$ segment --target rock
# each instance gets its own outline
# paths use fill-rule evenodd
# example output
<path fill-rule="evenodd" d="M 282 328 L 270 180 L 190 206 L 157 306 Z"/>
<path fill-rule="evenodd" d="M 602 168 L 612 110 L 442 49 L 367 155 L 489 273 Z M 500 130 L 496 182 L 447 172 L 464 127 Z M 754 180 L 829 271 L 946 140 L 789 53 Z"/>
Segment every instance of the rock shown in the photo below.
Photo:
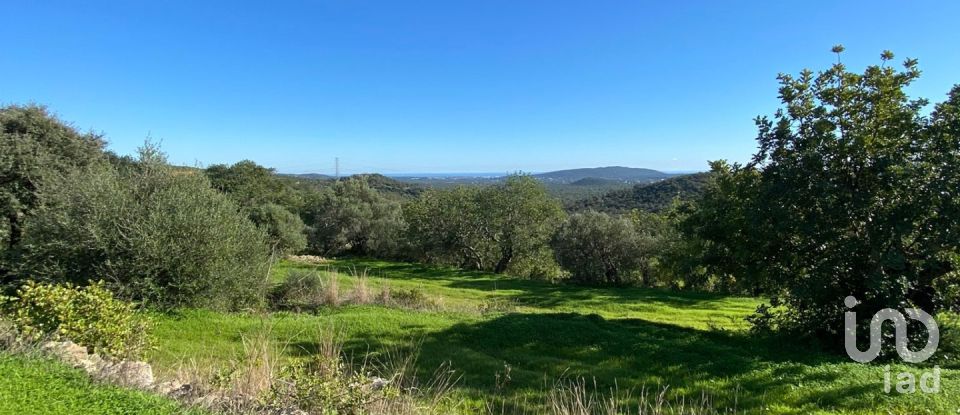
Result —
<path fill-rule="evenodd" d="M 0 320 L 0 348 L 9 349 L 13 349 L 19 345 L 19 336 L 15 327 L 11 324 L 3 320 Z"/>
<path fill-rule="evenodd" d="M 382 389 L 390 384 L 390 381 L 379 377 L 372 377 L 370 386 L 372 390 L 376 391 Z"/>
<path fill-rule="evenodd" d="M 148 363 L 137 361 L 122 361 L 118 362 L 106 362 L 97 372 L 93 373 L 94 378 L 122 386 L 146 389 L 150 388 L 154 382 L 152 368 Z"/>
<path fill-rule="evenodd" d="M 56 342 L 54 341 L 48 341 L 41 344 L 40 349 L 44 354 L 54 357 L 67 364 L 76 367 L 80 367 L 87 368 L 90 364 L 89 359 L 89 355 L 86 348 L 69 341 Z"/>
<path fill-rule="evenodd" d="M 192 385 L 188 384 L 183 384 L 178 381 L 170 381 L 166 382 L 163 382 L 156 385 L 153 390 L 159 394 L 167 396 L 176 399 L 181 399 L 190 395 L 193 391 Z"/>

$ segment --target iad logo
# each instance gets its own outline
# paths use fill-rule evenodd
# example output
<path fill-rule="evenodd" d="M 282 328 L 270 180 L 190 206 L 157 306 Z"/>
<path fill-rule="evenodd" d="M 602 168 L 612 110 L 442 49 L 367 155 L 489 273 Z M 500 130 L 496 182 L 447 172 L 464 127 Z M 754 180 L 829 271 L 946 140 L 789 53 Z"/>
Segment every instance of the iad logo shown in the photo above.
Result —
<path fill-rule="evenodd" d="M 875 314 L 870 323 L 870 345 L 866 351 L 860 351 L 857 346 L 857 323 L 856 312 L 850 311 L 845 312 L 845 347 L 848 355 L 857 362 L 866 363 L 873 361 L 879 356 L 882 346 L 881 330 L 884 322 L 889 321 L 893 322 L 895 330 L 895 344 L 896 350 L 901 359 L 909 363 L 919 363 L 927 360 L 935 353 L 939 345 L 939 328 L 932 316 L 922 310 L 914 308 L 905 309 L 906 316 L 897 310 L 887 308 L 882 310 Z M 928 334 L 927 342 L 924 348 L 919 351 L 915 352 L 908 348 L 908 326 L 907 317 L 920 322 L 926 327 Z M 925 393 L 940 393 L 940 369 L 936 365 L 932 372 L 926 372 L 921 376 L 919 384 L 921 391 Z M 897 375 L 896 390 L 900 393 L 914 393 L 917 388 L 917 379 L 912 373 L 902 372 Z M 884 372 L 884 391 L 889 394 L 891 390 L 891 379 L 890 366 L 887 365 Z M 844 301 L 847 308 L 851 309 L 860 303 L 854 296 L 848 296 Z"/>

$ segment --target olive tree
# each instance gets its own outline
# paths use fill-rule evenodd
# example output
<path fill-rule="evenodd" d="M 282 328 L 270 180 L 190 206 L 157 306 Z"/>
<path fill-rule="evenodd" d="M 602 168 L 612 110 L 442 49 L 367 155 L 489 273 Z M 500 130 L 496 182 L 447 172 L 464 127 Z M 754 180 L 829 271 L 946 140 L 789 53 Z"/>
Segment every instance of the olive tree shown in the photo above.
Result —
<path fill-rule="evenodd" d="M 309 243 L 311 249 L 324 254 L 331 255 L 350 253 L 365 255 L 391 255 L 396 252 L 405 227 L 400 204 L 385 197 L 369 186 L 364 178 L 353 178 L 340 181 L 325 189 L 313 200 L 307 202 L 307 223 L 311 228 Z"/>
<path fill-rule="evenodd" d="M 195 306 L 222 309 L 236 309 L 256 304 L 261 300 L 266 278 L 267 251 L 264 233 L 249 221 L 234 202 L 211 187 L 205 176 L 194 172 L 175 171 L 155 149 L 146 147 L 138 162 L 118 168 L 107 164 L 94 165 L 68 174 L 62 179 L 47 184 L 40 191 L 44 203 L 32 215 L 25 243 L 30 247 L 24 258 L 25 274 L 35 279 L 83 284 L 92 279 L 105 279 L 115 292 L 160 308 Z"/>
<path fill-rule="evenodd" d="M 418 199 L 404 205 L 403 211 L 408 227 L 407 237 L 411 256 L 417 259 L 429 262 L 452 264 L 463 268 L 481 270 L 487 269 L 495 250 L 495 242 L 486 237 L 482 215 L 477 203 L 480 191 L 479 187 L 464 187 L 460 186 L 452 189 L 430 190 L 420 195 Z"/>
<path fill-rule="evenodd" d="M 267 203 L 251 209 L 249 216 L 252 221 L 266 232 L 272 253 L 279 254 L 294 253 L 304 250 L 307 245 L 306 227 L 300 217 L 294 214 L 277 204 Z"/>
<path fill-rule="evenodd" d="M 504 182 L 484 187 L 465 187 L 429 191 L 405 207 L 405 215 L 409 224 L 408 238 L 415 255 L 422 259 L 450 263 L 468 268 L 485 270 L 501 273 L 509 271 L 522 275 L 534 275 L 551 277 L 555 267 L 549 248 L 549 241 L 564 215 L 559 203 L 548 195 L 543 185 L 530 176 L 510 176 Z"/>
<path fill-rule="evenodd" d="M 647 259 L 644 240 L 633 221 L 625 217 L 619 217 L 593 211 L 572 214 L 553 237 L 552 246 L 557 262 L 570 273 L 572 280 L 583 283 L 600 284 L 623 284 L 629 281 L 640 269 Z"/>

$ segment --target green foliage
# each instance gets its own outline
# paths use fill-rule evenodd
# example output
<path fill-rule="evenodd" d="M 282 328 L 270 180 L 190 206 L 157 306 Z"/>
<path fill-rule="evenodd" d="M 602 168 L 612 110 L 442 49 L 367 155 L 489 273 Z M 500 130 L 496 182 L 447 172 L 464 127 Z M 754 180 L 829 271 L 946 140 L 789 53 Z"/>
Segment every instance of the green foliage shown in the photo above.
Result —
<path fill-rule="evenodd" d="M 251 209 L 249 218 L 266 232 L 272 251 L 279 254 L 294 253 L 304 250 L 307 245 L 306 227 L 300 217 L 278 205 L 269 203 Z"/>
<path fill-rule="evenodd" d="M 295 213 L 300 211 L 303 206 L 303 195 L 295 189 L 286 181 L 277 176 L 273 169 L 260 166 L 249 160 L 244 160 L 229 166 L 219 164 L 208 167 L 204 172 L 209 179 L 213 187 L 227 194 L 241 206 L 247 209 L 251 209 L 270 204 L 279 205 Z"/>
<path fill-rule="evenodd" d="M 885 51 L 882 65 L 868 67 L 862 74 L 848 72 L 842 62 L 817 74 L 805 70 L 798 76 L 780 75 L 780 96 L 784 106 L 771 118 L 757 118 L 759 151 L 747 166 L 714 163 L 719 178 L 686 226 L 706 246 L 705 263 L 715 274 L 737 276 L 745 286 L 760 288 L 774 295 L 771 304 L 781 311 L 769 314 L 777 327 L 823 338 L 838 337 L 843 331 L 844 297 L 854 295 L 862 302 L 857 311 L 860 316 L 870 316 L 879 309 L 917 307 L 932 313 L 957 306 L 955 292 L 945 288 L 957 283 L 957 242 L 960 238 L 960 198 L 955 196 L 960 183 L 960 87 L 956 87 L 928 118 L 921 113 L 927 101 L 910 99 L 904 90 L 920 75 L 916 60 L 907 59 L 901 72 L 886 64 L 892 55 Z"/>
<path fill-rule="evenodd" d="M 302 220 L 296 213 L 303 209 L 306 197 L 317 190 L 298 190 L 287 180 L 277 176 L 273 170 L 258 165 L 252 161 L 245 160 L 231 165 L 214 165 L 203 171 L 209 179 L 213 187 L 223 192 L 239 204 L 242 209 L 247 212 L 251 220 L 266 232 L 271 251 L 277 254 L 296 253 L 306 248 L 306 228 Z"/>
<path fill-rule="evenodd" d="M 0 251 L 5 256 L 12 255 L 20 249 L 28 215 L 40 204 L 39 189 L 59 176 L 101 160 L 103 142 L 99 136 L 91 133 L 82 134 L 50 113 L 42 106 L 14 106 L 0 108 L 0 213 L 6 223 L 0 227 L 0 242 L 4 251 Z M 0 278 L 14 265 L 0 263 Z"/>
<path fill-rule="evenodd" d="M 709 409 L 737 408 L 737 413 L 804 414 L 953 413 L 960 403 L 960 383 L 953 381 L 960 373 L 943 365 L 942 394 L 887 394 L 883 392 L 884 365 L 865 365 L 823 352 L 797 341 L 754 336 L 744 320 L 764 300 L 692 291 L 683 292 L 637 287 L 589 287 L 545 282 L 483 272 L 367 259 L 335 260 L 321 268 L 364 269 L 395 290 L 416 289 L 444 302 L 445 312 L 373 306 L 326 308 L 315 314 L 278 313 L 269 316 L 190 310 L 174 315 L 161 315 L 156 331 L 162 344 L 150 356 L 158 368 L 175 368 L 189 355 L 205 366 L 228 365 L 245 349 L 243 337 L 268 325 L 274 341 L 290 346 L 282 349 L 283 360 L 301 361 L 323 349 L 316 333 L 333 326 L 344 345 L 344 355 L 381 361 L 400 350 L 420 349 L 415 363 L 417 378 L 427 377 L 446 361 L 460 380 L 456 385 L 454 398 L 482 404 L 498 397 L 509 404 L 528 405 L 523 408 L 508 406 L 502 413 L 541 413 L 553 379 L 581 376 L 597 381 L 597 390 L 608 391 L 615 387 L 637 399 L 641 391 L 669 385 L 664 400 L 686 398 L 687 403 L 709 394 Z M 516 310 L 481 314 L 477 310 L 492 301 L 516 303 Z M 512 366 L 509 385 L 498 389 L 495 374 L 503 374 L 505 363 Z M 891 362 L 892 373 L 908 371 L 915 374 L 927 368 Z M 343 273 L 340 282 L 346 287 L 356 284 L 359 278 Z M 303 265 L 282 262 L 276 269 L 278 274 Z"/>
<path fill-rule="evenodd" d="M 480 191 L 478 204 L 481 214 L 484 219 L 483 228 L 486 232 L 485 236 L 496 243 L 496 261 L 493 267 L 494 273 L 504 273 L 513 263 L 544 254 L 543 247 L 547 246 L 550 238 L 563 219 L 563 214 L 560 204 L 549 196 L 542 184 L 532 177 L 519 175 L 507 177 L 504 183 L 484 188 Z"/>
<path fill-rule="evenodd" d="M 265 235 L 239 211 L 235 203 L 211 187 L 203 174 L 172 169 L 154 148 L 143 149 L 136 165 L 118 168 L 102 165 L 73 173 L 43 188 L 44 205 L 33 214 L 22 274 L 48 281 L 67 281 L 82 285 L 91 274 L 108 281 L 111 288 L 120 295 L 157 307 L 201 306 L 224 309 L 235 309 L 258 304 L 263 295 L 267 257 Z"/>
<path fill-rule="evenodd" d="M 318 273 L 312 271 L 296 270 L 291 270 L 281 284 L 272 289 L 270 296 L 271 307 L 280 310 L 311 310 L 315 309 L 323 304 L 325 299 L 324 294 L 324 282 Z"/>
<path fill-rule="evenodd" d="M 405 205 L 403 210 L 405 219 L 408 224 L 408 237 L 411 243 L 411 256 L 427 262 L 451 264 L 465 268 L 476 269 L 485 269 L 489 254 L 494 248 L 494 244 L 482 231 L 483 218 L 477 204 L 480 194 L 480 187 L 460 187 L 451 189 L 427 191 L 416 200 Z"/>
<path fill-rule="evenodd" d="M 552 246 L 558 263 L 571 274 L 571 278 L 576 282 L 595 284 L 623 284 L 631 281 L 635 275 L 642 278 L 641 269 L 651 261 L 654 248 L 654 238 L 642 234 L 638 225 L 640 216 L 636 222 L 628 218 L 617 217 L 602 213 L 589 211 L 571 215 L 554 236 Z"/>
<path fill-rule="evenodd" d="M 19 289 L 17 297 L 7 299 L 0 304 L 3 315 L 12 322 L 20 334 L 32 340 L 38 340 L 49 335 L 70 340 L 91 349 L 95 352 L 121 358 L 139 358 L 147 350 L 149 321 L 135 309 L 134 304 L 118 300 L 106 289 L 103 280 L 80 288 L 69 284 L 62 285 L 40 284 L 30 281 Z"/>
<path fill-rule="evenodd" d="M 550 238 L 564 216 L 558 202 L 550 197 L 541 183 L 529 176 L 511 176 L 503 183 L 481 188 L 463 187 L 447 190 L 434 190 L 427 192 L 418 200 L 407 205 L 405 211 L 414 256 L 425 260 L 502 273 L 510 270 L 522 275 L 548 274 L 555 273 L 548 244 Z"/>
<path fill-rule="evenodd" d="M 122 388 L 93 381 L 80 369 L 73 369 L 54 361 L 6 354 L 0 354 L 0 413 L 7 414 L 30 415 L 122 414 L 155 415 L 169 415 L 204 414 L 202 411 L 183 407 L 176 402 L 151 393 Z"/>
<path fill-rule="evenodd" d="M 566 206 L 569 211 L 578 211 L 593 210 L 610 213 L 626 213 L 636 209 L 649 212 L 663 212 L 670 209 L 676 200 L 687 201 L 695 201 L 700 198 L 710 179 L 710 173 L 698 173 L 665 179 L 654 183 L 646 184 L 638 184 L 626 189 L 615 189 L 600 195 L 585 198 L 568 203 Z"/>
<path fill-rule="evenodd" d="M 333 186 L 324 190 L 316 199 L 309 202 L 306 215 L 308 224 L 312 229 L 309 241 L 310 248 L 325 255 L 335 255 L 344 253 L 389 256 L 398 251 L 398 244 L 405 226 L 400 204 L 386 198 L 368 185 L 364 178 L 353 178 L 336 182 Z"/>

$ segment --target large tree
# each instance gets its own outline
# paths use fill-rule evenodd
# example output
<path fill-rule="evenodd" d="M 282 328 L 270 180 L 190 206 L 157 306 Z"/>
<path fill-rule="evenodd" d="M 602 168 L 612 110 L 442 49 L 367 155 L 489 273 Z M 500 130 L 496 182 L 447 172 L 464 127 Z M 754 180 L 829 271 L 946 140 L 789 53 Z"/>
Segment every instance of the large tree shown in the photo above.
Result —
<path fill-rule="evenodd" d="M 923 114 L 927 100 L 909 98 L 905 89 L 921 75 L 916 60 L 907 59 L 899 71 L 889 65 L 894 54 L 884 51 L 881 65 L 870 66 L 862 73 L 849 72 L 841 62 L 818 74 L 805 70 L 798 76 L 780 75 L 780 96 L 783 106 L 772 118 L 757 118 L 759 151 L 747 166 L 716 164 L 717 184 L 709 190 L 704 208 L 690 217 L 689 226 L 709 247 L 708 264 L 715 272 L 733 274 L 754 286 L 764 287 L 772 296 L 774 309 L 762 308 L 763 318 L 755 320 L 822 337 L 836 336 L 843 331 L 844 297 L 852 295 L 860 300 L 860 316 L 869 316 L 881 308 L 919 307 L 930 312 L 957 307 L 956 289 L 960 264 L 960 215 L 958 209 L 960 138 L 958 131 L 960 87 L 954 87 L 947 101 L 937 105 L 930 117 Z M 833 49 L 839 56 L 843 47 Z"/>
<path fill-rule="evenodd" d="M 405 214 L 410 225 L 410 238 L 417 255 L 424 259 L 450 262 L 462 266 L 502 273 L 511 268 L 529 274 L 540 273 L 551 266 L 534 263 L 549 260 L 549 240 L 564 215 L 559 202 L 549 196 L 541 183 L 529 176 L 513 175 L 503 182 L 485 187 L 461 187 L 453 189 L 429 191 L 407 206 Z"/>
<path fill-rule="evenodd" d="M 495 248 L 494 241 L 486 237 L 485 222 L 477 202 L 480 196 L 480 188 L 459 186 L 452 189 L 436 189 L 425 192 L 416 200 L 404 205 L 403 212 L 407 223 L 411 254 L 421 260 L 429 262 L 447 263 L 470 269 L 487 269 Z"/>
<path fill-rule="evenodd" d="M 563 219 L 564 214 L 560 203 L 549 195 L 543 185 L 531 176 L 521 175 L 511 175 L 503 183 L 485 188 L 479 194 L 478 206 L 486 221 L 484 228 L 485 237 L 493 241 L 497 248 L 496 259 L 493 266 L 493 272 L 502 273 L 517 259 L 533 256 L 548 244 L 550 238 Z"/>
<path fill-rule="evenodd" d="M 322 254 L 334 255 L 346 252 L 367 255 L 391 255 L 395 253 L 405 225 L 399 203 L 388 199 L 370 186 L 363 177 L 338 181 L 308 201 L 305 214 L 307 225 L 312 229 L 309 241 L 310 248 Z"/>

